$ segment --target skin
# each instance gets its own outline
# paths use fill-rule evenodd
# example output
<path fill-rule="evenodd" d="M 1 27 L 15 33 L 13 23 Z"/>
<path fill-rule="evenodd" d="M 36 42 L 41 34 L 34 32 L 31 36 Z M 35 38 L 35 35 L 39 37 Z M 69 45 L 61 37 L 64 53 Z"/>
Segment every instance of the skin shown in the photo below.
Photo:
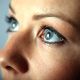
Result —
<path fill-rule="evenodd" d="M 80 1 L 78 0 L 23 0 L 12 0 L 10 6 L 11 4 L 9 11 L 9 16 L 12 16 L 16 18 L 19 24 L 19 30 L 15 32 L 9 32 L 9 38 L 6 44 L 4 49 L 0 52 L 0 63 L 2 67 L 3 79 L 4 80 L 80 80 L 80 34 L 80 10 Z M 42 40 L 41 41 L 41 37 L 38 36 L 41 34 L 37 34 L 40 32 L 41 25 L 42 27 L 44 25 L 50 25 L 62 35 L 66 38 L 65 42 L 63 43 L 56 43 L 52 44 L 46 43 Z"/>

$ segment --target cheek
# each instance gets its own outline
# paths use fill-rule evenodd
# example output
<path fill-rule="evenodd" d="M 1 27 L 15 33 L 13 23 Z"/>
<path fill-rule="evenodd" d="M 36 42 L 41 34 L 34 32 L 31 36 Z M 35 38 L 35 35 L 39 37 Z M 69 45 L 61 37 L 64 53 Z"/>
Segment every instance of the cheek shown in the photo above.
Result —
<path fill-rule="evenodd" d="M 56 58 L 53 59 L 46 55 L 37 54 L 39 55 L 35 56 L 33 60 L 32 59 L 33 63 L 32 61 L 33 65 L 33 69 L 35 73 L 36 77 L 37 75 L 38 80 L 40 79 L 43 80 L 68 80 L 68 78 L 70 78 L 73 74 L 73 72 L 72 65 L 67 62 L 69 61 L 63 61 L 55 59 Z M 46 54 L 45 51 L 44 54 Z"/>
<path fill-rule="evenodd" d="M 73 78 L 75 78 L 75 75 L 76 71 L 75 64 L 76 63 L 74 59 L 74 62 L 72 58 L 72 61 L 69 56 L 66 58 L 64 58 L 65 56 L 59 53 L 64 52 L 64 54 L 67 53 L 63 51 L 59 52 L 61 51 L 58 52 L 58 48 L 56 52 L 56 49 L 53 49 L 53 51 L 51 53 L 49 48 L 44 48 L 43 44 L 40 44 L 40 42 L 38 42 L 37 46 L 38 44 L 36 51 L 37 52 L 34 56 L 32 60 L 33 65 L 33 69 L 35 73 L 38 77 L 38 80 L 41 80 L 39 79 L 44 80 L 77 80 Z M 47 49 L 49 50 L 46 50 Z"/>

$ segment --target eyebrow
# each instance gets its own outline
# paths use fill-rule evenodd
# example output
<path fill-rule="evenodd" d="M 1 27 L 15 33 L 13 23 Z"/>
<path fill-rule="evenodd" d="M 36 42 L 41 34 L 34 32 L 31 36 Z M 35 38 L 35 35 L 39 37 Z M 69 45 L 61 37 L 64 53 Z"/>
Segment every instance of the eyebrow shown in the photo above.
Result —
<path fill-rule="evenodd" d="M 69 18 L 63 14 L 62 13 L 58 14 L 57 13 L 53 14 L 55 13 L 51 13 L 49 14 L 48 12 L 47 14 L 43 14 L 35 15 L 33 17 L 34 20 L 37 20 L 48 17 L 55 17 L 63 20 L 67 22 L 73 26 L 73 27 L 78 28 L 75 26 L 77 26 L 76 22 Z"/>
<path fill-rule="evenodd" d="M 12 6 L 10 5 L 12 4 L 9 4 L 9 8 L 12 12 L 13 13 L 15 14 L 15 12 Z"/>
<path fill-rule="evenodd" d="M 56 17 L 65 21 L 69 23 L 73 26 L 73 27 L 78 28 L 76 27 L 77 25 L 74 21 L 70 19 L 62 13 L 56 14 L 58 13 L 53 14 L 55 13 L 44 13 L 46 14 L 41 14 L 37 15 L 37 14 L 33 16 L 34 21 L 35 20 L 39 20 L 43 18 L 50 17 Z M 12 4 L 9 4 L 9 8 L 15 15 L 15 11 L 11 5 Z"/>

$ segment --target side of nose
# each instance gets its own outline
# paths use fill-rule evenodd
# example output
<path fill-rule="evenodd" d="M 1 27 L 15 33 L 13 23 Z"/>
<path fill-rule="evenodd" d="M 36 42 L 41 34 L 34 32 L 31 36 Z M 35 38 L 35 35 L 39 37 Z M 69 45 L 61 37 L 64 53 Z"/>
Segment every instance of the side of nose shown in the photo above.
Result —
<path fill-rule="evenodd" d="M 13 42 L 10 44 L 13 44 L 4 48 L 6 49 L 3 49 L 0 53 L 1 57 L 0 55 L 0 62 L 1 66 L 9 72 L 10 71 L 11 72 L 20 73 L 24 73 L 28 71 L 29 70 L 29 66 L 28 61 L 23 54 L 22 50 L 20 50 L 22 49 L 17 47 L 21 45 L 18 44 Z M 16 41 L 15 40 L 15 42 L 16 42 Z M 16 45 L 17 45 L 17 46 L 16 47 Z"/>
<path fill-rule="evenodd" d="M 6 55 L 1 56 L 0 61 L 1 66 L 7 70 L 7 71 L 11 71 L 17 73 L 24 73 L 28 71 L 29 67 L 28 62 L 25 58 L 21 53 L 22 52 L 14 52 L 10 53 L 1 53 Z"/>

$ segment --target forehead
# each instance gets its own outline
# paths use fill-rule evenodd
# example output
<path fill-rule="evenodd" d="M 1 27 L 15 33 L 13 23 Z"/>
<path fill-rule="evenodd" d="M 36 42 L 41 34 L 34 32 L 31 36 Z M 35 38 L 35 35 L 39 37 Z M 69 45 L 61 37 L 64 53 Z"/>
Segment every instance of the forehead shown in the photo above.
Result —
<path fill-rule="evenodd" d="M 72 11 L 72 10 L 76 10 L 80 6 L 80 3 L 79 3 L 80 2 L 79 0 L 12 0 L 11 4 L 13 5 L 14 8 L 19 8 L 20 9 L 21 8 L 21 9 L 26 9 L 27 10 L 36 8 L 36 9 L 43 9 L 44 8 L 44 9 L 47 8 L 51 10 L 54 10 L 55 8 L 59 10 L 65 10 L 66 11 L 66 10 Z M 67 9 L 65 10 L 65 9 Z"/>

